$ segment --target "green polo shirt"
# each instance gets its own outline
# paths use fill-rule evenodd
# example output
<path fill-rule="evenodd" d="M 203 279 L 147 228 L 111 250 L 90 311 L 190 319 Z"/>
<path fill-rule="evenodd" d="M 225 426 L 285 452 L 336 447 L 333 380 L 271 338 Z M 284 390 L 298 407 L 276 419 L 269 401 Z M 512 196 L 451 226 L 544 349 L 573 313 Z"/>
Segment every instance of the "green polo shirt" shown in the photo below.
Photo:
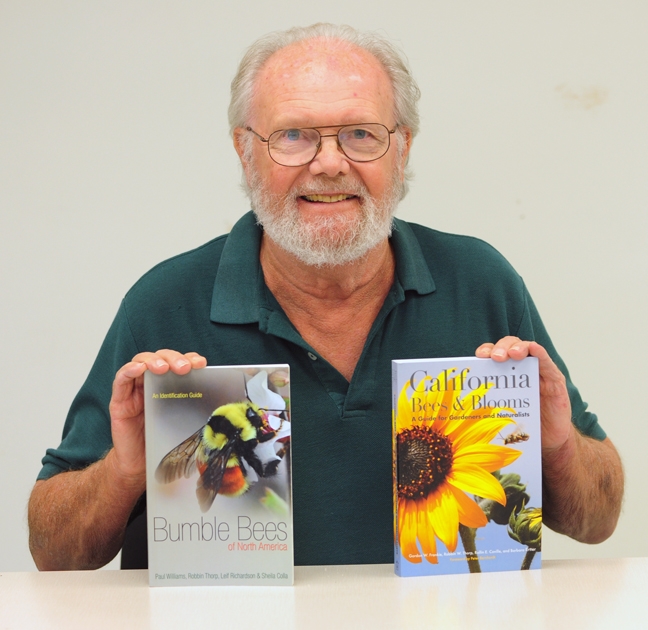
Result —
<path fill-rule="evenodd" d="M 291 366 L 293 487 L 295 558 L 296 564 L 382 563 L 393 562 L 391 434 L 391 360 L 430 357 L 471 356 L 480 344 L 510 335 L 541 343 L 566 375 L 572 404 L 573 421 L 582 432 L 599 440 L 606 437 L 595 416 L 588 411 L 552 344 L 521 278 L 498 252 L 479 239 L 447 234 L 396 219 L 391 241 L 396 260 L 396 279 L 371 329 L 351 383 L 304 341 L 264 283 L 258 256 L 262 232 L 249 212 L 234 227 L 231 233 L 160 264 L 143 276 L 125 297 L 89 375 L 71 407 L 59 448 L 47 450 L 39 476 L 42 480 L 63 471 L 81 469 L 103 456 L 112 447 L 108 409 L 114 373 L 137 353 L 165 348 L 202 353 L 210 365 L 287 363 Z"/>

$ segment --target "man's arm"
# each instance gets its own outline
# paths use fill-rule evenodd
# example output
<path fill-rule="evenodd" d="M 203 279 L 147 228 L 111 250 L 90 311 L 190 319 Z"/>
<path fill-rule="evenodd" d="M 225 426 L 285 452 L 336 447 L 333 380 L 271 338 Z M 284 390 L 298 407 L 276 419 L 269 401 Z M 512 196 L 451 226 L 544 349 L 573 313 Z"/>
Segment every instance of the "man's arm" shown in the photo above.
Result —
<path fill-rule="evenodd" d="M 610 439 L 600 441 L 581 435 L 571 421 L 571 407 L 564 376 L 544 348 L 535 342 L 522 341 L 515 337 L 506 337 L 494 344 L 484 344 L 476 350 L 477 357 L 489 357 L 497 361 L 504 361 L 510 358 L 518 360 L 530 355 L 539 359 L 542 442 L 543 483 L 543 521 L 554 530 L 584 543 L 598 543 L 608 538 L 614 531 L 620 514 L 624 487 L 623 469 L 617 452 Z"/>
<path fill-rule="evenodd" d="M 113 447 L 103 459 L 82 470 L 61 473 L 47 480 L 37 482 L 30 497 L 28 515 L 30 534 L 30 551 L 39 570 L 93 569 L 104 565 L 114 557 L 121 547 L 128 519 L 136 502 L 145 490 L 146 481 L 144 426 L 143 376 L 146 369 L 160 375 L 170 370 L 180 375 L 206 366 L 206 360 L 195 353 L 182 354 L 167 349 L 154 353 L 141 353 L 117 372 L 113 385 L 110 412 Z"/>

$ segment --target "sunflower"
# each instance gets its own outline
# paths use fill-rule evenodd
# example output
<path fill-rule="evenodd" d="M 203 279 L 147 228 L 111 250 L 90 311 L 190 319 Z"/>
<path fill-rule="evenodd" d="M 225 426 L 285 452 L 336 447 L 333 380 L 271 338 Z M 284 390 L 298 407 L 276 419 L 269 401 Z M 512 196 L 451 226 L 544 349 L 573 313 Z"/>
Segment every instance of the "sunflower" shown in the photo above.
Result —
<path fill-rule="evenodd" d="M 436 538 L 442 541 L 450 553 L 456 550 L 459 524 L 474 528 L 487 525 L 487 517 L 474 500 L 468 497 L 467 493 L 506 504 L 505 493 L 497 478 L 491 473 L 510 464 L 520 456 L 521 452 L 503 445 L 490 444 L 500 431 L 513 421 L 501 412 L 514 413 L 511 409 L 496 407 L 480 407 L 479 402 L 493 384 L 483 385 L 460 399 L 461 384 L 455 390 L 455 384 L 464 383 L 468 368 L 462 374 L 462 378 L 452 377 L 454 367 L 439 374 L 436 381 L 451 384 L 442 391 L 428 391 L 416 394 L 418 407 L 428 410 L 423 418 L 414 415 L 412 398 L 407 396 L 409 381 L 400 393 L 397 405 L 396 427 L 398 531 L 398 540 L 403 556 L 411 562 L 421 563 L 421 553 L 431 563 L 437 564 Z M 418 391 L 430 388 L 431 376 L 426 376 L 417 387 Z M 419 540 L 421 551 L 416 547 Z"/>

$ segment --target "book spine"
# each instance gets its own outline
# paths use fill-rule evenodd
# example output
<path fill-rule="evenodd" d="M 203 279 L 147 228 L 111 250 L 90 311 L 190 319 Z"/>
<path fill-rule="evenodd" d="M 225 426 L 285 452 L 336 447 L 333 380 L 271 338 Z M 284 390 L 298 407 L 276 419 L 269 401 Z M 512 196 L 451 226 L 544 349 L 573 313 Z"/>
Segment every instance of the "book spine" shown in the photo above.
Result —
<path fill-rule="evenodd" d="M 397 420 L 396 416 L 397 412 L 398 386 L 398 367 L 396 363 L 392 362 L 392 465 L 393 495 L 393 508 L 394 556 L 394 563 L 395 573 L 401 577 L 401 558 L 400 547 L 398 543 L 399 538 L 398 497 L 398 473 L 397 450 Z"/>

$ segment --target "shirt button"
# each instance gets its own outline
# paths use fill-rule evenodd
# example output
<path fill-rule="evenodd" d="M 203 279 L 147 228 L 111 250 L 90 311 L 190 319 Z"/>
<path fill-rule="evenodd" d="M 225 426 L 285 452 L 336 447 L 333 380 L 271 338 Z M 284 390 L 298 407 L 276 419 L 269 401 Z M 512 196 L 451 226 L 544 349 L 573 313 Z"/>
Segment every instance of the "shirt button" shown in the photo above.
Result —
<path fill-rule="evenodd" d="M 314 361 L 317 360 L 317 356 L 311 352 L 308 352 L 308 355 L 310 359 Z"/>

